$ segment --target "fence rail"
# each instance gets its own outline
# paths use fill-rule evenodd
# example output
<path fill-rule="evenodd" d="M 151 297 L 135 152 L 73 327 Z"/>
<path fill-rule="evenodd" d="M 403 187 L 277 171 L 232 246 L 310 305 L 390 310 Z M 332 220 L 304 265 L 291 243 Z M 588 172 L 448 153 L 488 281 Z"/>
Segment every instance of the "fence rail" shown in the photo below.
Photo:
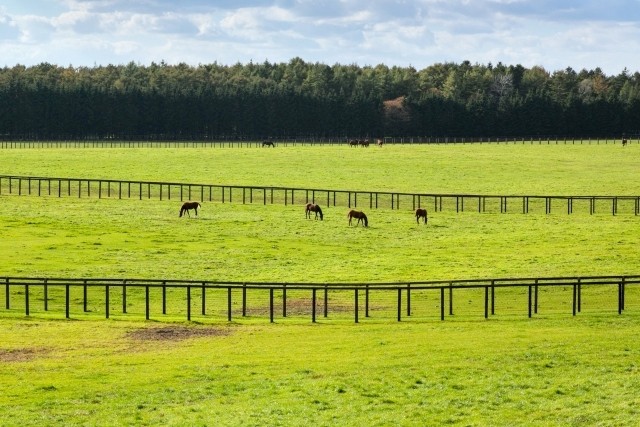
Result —
<path fill-rule="evenodd" d="M 179 280 L 0 277 L 0 286 L 5 290 L 4 312 L 20 312 L 13 305 L 23 307 L 25 316 L 51 311 L 63 305 L 66 318 L 71 318 L 72 310 L 84 313 L 102 311 L 107 319 L 114 311 L 116 305 L 120 306 L 122 315 L 131 314 L 151 319 L 152 306 L 164 316 L 169 308 L 191 321 L 194 315 L 231 321 L 238 317 L 267 317 L 273 323 L 278 315 L 283 318 L 307 315 L 315 323 L 319 317 L 342 319 L 349 317 L 358 323 L 362 317 L 394 318 L 398 321 L 430 318 L 444 320 L 455 313 L 463 316 L 483 313 L 485 319 L 495 315 L 499 307 L 508 313 L 527 313 L 529 319 L 543 309 L 549 312 L 571 312 L 574 317 L 582 311 L 588 300 L 589 311 L 622 313 L 629 308 L 640 312 L 640 276 L 617 276 L 510 278 L 466 280 L 380 283 L 285 283 Z M 468 303 L 476 299 L 475 311 Z M 40 309 L 35 306 L 34 299 L 43 304 Z"/>
<path fill-rule="evenodd" d="M 195 140 L 151 138 L 144 135 L 133 136 L 121 139 L 101 138 L 73 138 L 53 140 L 44 140 L 34 137 L 25 136 L 20 138 L 12 137 L 4 137 L 0 134 L 0 149 L 33 148 L 207 148 L 241 148 L 262 147 L 262 140 L 243 138 L 203 138 Z M 622 144 L 623 137 L 617 136 L 581 137 L 570 137 L 549 135 L 539 136 L 529 136 L 459 137 L 443 136 L 406 137 L 385 137 L 381 139 L 383 143 L 392 145 L 441 144 L 540 144 L 560 144 L 564 145 L 593 144 Z M 277 146 L 326 146 L 347 145 L 350 138 L 344 137 L 285 137 L 269 140 Z M 637 135 L 624 140 L 629 144 L 638 142 Z M 377 138 L 370 139 L 371 145 L 375 145 Z"/>
<path fill-rule="evenodd" d="M 640 196 L 601 195 L 585 196 L 446 194 L 367 191 L 322 189 L 312 189 L 285 187 L 224 185 L 211 184 L 76 178 L 0 175 L 0 195 L 30 195 L 59 197 L 176 200 L 193 200 L 225 203 L 260 204 L 292 204 L 315 203 L 352 208 L 389 209 L 427 208 L 435 212 L 449 211 L 462 212 L 494 213 L 520 212 L 524 214 L 535 212 L 551 214 L 552 210 L 571 214 L 575 211 L 587 212 L 592 215 L 598 212 L 610 212 L 613 216 L 622 213 L 640 215 Z"/>

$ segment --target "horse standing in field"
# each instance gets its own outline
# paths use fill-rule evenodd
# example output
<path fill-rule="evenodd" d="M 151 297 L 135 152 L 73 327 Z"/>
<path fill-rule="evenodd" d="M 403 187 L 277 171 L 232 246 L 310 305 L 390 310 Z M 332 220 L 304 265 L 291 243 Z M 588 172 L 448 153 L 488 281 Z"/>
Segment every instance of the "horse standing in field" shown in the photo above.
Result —
<path fill-rule="evenodd" d="M 380 139 L 377 139 L 376 142 L 377 146 L 382 147 L 383 143 L 384 142 Z"/>
<path fill-rule="evenodd" d="M 311 212 L 315 212 L 315 217 L 316 221 L 318 219 L 318 215 L 320 216 L 320 220 L 323 220 L 323 213 L 319 205 L 311 203 L 306 204 L 305 213 L 305 217 L 310 219 L 311 217 Z"/>
<path fill-rule="evenodd" d="M 354 210 L 350 210 L 347 216 L 349 220 L 349 224 L 351 227 L 352 222 L 352 218 L 356 218 L 358 220 L 356 224 L 356 227 L 362 220 L 364 227 L 368 227 L 368 221 L 367 216 L 363 212 Z"/>
<path fill-rule="evenodd" d="M 351 147 L 358 146 L 358 141 L 356 140 L 349 140 L 349 146 Z"/>
<path fill-rule="evenodd" d="M 197 211 L 199 207 L 201 207 L 200 203 L 198 202 L 185 202 L 182 206 L 180 212 L 179 217 L 182 217 L 185 212 L 190 216 L 189 211 L 193 209 L 195 212 L 196 217 L 197 215 Z"/>
<path fill-rule="evenodd" d="M 262 147 L 274 147 L 275 149 L 275 145 L 274 142 L 270 141 L 263 141 L 262 143 Z"/>
<path fill-rule="evenodd" d="M 415 212 L 415 215 L 417 223 L 419 224 L 420 217 L 421 218 L 423 218 L 425 226 L 427 224 L 428 218 L 427 214 L 427 210 L 422 208 L 418 208 Z"/>

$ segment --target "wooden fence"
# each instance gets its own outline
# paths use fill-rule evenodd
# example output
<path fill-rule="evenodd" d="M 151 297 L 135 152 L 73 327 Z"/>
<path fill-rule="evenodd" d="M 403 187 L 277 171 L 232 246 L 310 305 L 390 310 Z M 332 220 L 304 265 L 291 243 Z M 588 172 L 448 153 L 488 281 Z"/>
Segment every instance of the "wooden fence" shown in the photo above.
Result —
<path fill-rule="evenodd" d="M 0 195 L 30 195 L 59 197 L 176 200 L 192 200 L 224 203 L 292 204 L 318 203 L 327 206 L 338 206 L 375 209 L 415 209 L 421 207 L 437 212 L 448 211 L 462 212 L 497 213 L 517 212 L 526 213 L 535 212 L 549 214 L 557 211 L 569 214 L 579 211 L 591 214 L 609 212 L 614 215 L 622 213 L 640 215 L 640 196 L 617 196 L 613 195 L 583 196 L 511 195 L 443 194 L 363 191 L 255 186 L 243 186 L 169 182 L 139 181 L 0 175 Z"/>
<path fill-rule="evenodd" d="M 229 138 L 190 140 L 167 140 L 150 138 L 140 135 L 125 139 L 75 139 L 47 141 L 34 138 L 13 138 L 7 139 L 0 137 L 0 149 L 33 148 L 210 148 L 262 148 L 262 141 L 253 139 Z M 622 144 L 622 137 L 617 136 L 583 137 L 543 136 L 480 137 L 450 137 L 444 136 L 404 137 L 383 137 L 383 144 L 398 145 L 431 144 L 482 144 L 489 143 L 512 144 L 558 144 L 567 145 L 590 144 Z M 269 140 L 277 147 L 300 146 L 325 146 L 348 145 L 348 140 L 353 138 L 341 137 L 288 137 Z M 637 136 L 626 140 L 629 144 L 638 142 Z M 376 145 L 376 138 L 369 138 L 371 147 Z"/>
<path fill-rule="evenodd" d="M 4 312 L 20 313 L 23 308 L 25 316 L 31 316 L 34 311 L 41 313 L 64 307 L 65 317 L 71 318 L 72 310 L 83 313 L 102 311 L 105 318 L 109 318 L 118 306 L 121 313 L 151 319 L 153 305 L 160 313 L 154 313 L 154 320 L 168 314 L 168 307 L 191 322 L 193 315 L 228 321 L 247 317 L 251 308 L 254 317 L 267 317 L 273 323 L 278 315 L 286 319 L 291 313 L 288 309 L 294 307 L 293 317 L 309 316 L 312 322 L 333 317 L 345 320 L 345 313 L 357 323 L 363 318 L 393 319 L 397 321 L 428 318 L 444 320 L 449 316 L 484 315 L 485 320 L 497 314 L 499 300 L 506 313 L 526 313 L 531 318 L 543 308 L 549 313 L 570 311 L 574 317 L 581 312 L 587 300 L 591 311 L 622 314 L 629 307 L 640 312 L 640 276 L 591 276 L 584 277 L 517 278 L 383 283 L 292 283 L 228 282 L 185 280 L 102 279 L 0 277 L 0 286 L 5 290 Z M 476 311 L 468 304 L 475 298 Z M 41 308 L 35 306 L 34 300 L 41 301 Z M 13 305 L 23 307 L 18 311 Z M 169 294 L 172 299 L 168 305 Z"/>

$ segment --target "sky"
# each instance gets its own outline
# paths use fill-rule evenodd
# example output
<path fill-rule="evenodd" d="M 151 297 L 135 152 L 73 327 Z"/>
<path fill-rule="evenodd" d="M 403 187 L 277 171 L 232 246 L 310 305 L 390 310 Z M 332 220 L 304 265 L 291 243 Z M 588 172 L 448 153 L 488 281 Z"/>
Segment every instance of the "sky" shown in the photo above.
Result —
<path fill-rule="evenodd" d="M 0 0 L 0 67 L 31 66 L 45 62 L 67 67 L 158 63 L 199 65 L 214 63 L 230 65 L 238 63 L 287 62 L 296 57 L 315 63 L 372 66 L 380 64 L 421 69 L 437 63 L 469 61 L 473 64 L 540 66 L 551 72 L 570 67 L 577 71 L 599 68 L 608 75 L 640 71 L 640 0 Z"/>

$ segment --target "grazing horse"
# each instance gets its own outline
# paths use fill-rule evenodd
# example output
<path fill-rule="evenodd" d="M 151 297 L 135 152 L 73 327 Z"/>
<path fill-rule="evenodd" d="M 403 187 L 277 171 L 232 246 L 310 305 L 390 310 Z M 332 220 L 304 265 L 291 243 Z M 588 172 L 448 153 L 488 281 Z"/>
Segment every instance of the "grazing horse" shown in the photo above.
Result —
<path fill-rule="evenodd" d="M 262 141 L 262 147 L 274 147 L 275 149 L 275 144 L 271 141 Z"/>
<path fill-rule="evenodd" d="M 624 138 L 622 140 L 622 146 L 626 146 L 628 141 L 626 140 L 628 139 Z"/>
<path fill-rule="evenodd" d="M 201 207 L 200 203 L 198 202 L 185 202 L 182 206 L 180 212 L 179 217 L 182 217 L 185 212 L 190 216 L 189 211 L 190 210 L 195 210 L 196 217 L 197 215 L 197 211 L 199 207 Z"/>
<path fill-rule="evenodd" d="M 356 140 L 349 140 L 349 143 L 350 147 L 358 146 L 358 141 Z"/>
<path fill-rule="evenodd" d="M 383 143 L 384 142 L 380 139 L 377 139 L 376 142 L 377 146 L 382 147 Z"/>
<path fill-rule="evenodd" d="M 315 212 L 315 217 L 316 221 L 318 219 L 318 215 L 320 215 L 320 220 L 323 220 L 323 213 L 319 205 L 311 203 L 306 204 L 305 213 L 305 217 L 310 219 L 311 217 L 311 212 Z"/>
<path fill-rule="evenodd" d="M 352 218 L 357 218 L 358 222 L 357 220 L 356 226 L 362 221 L 364 226 L 367 227 L 368 225 L 368 221 L 367 217 L 364 213 L 360 211 L 350 210 L 348 213 L 349 225 L 353 224 L 352 223 Z"/>
<path fill-rule="evenodd" d="M 419 208 L 415 210 L 415 215 L 417 223 L 419 224 L 419 219 L 422 218 L 423 218 L 425 226 L 427 223 L 428 219 L 427 214 L 427 210 L 425 209 Z"/>

